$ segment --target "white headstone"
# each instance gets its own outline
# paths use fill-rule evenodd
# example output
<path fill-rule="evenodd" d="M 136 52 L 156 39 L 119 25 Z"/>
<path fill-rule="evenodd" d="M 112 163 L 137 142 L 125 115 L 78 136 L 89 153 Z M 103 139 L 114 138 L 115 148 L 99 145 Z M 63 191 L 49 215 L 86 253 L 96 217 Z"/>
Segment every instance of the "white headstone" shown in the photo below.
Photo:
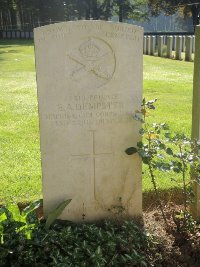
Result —
<path fill-rule="evenodd" d="M 149 36 L 147 36 L 147 44 L 146 42 L 147 48 L 146 49 L 147 51 L 147 55 L 150 55 L 150 49 L 151 41 L 151 37 Z"/>
<path fill-rule="evenodd" d="M 125 149 L 136 144 L 140 139 L 138 132 L 141 124 L 133 120 L 132 116 L 135 110 L 140 109 L 142 98 L 142 67 L 143 33 L 142 28 L 128 24 L 97 21 L 78 21 L 62 23 L 36 28 L 34 32 L 40 124 L 43 185 L 44 211 L 46 215 L 65 199 L 72 199 L 70 205 L 65 209 L 60 218 L 80 222 L 84 219 L 86 221 L 93 221 L 113 217 L 119 212 L 124 216 L 133 217 L 142 214 L 141 166 L 141 162 L 137 154 L 129 156 L 124 153 Z"/>
<path fill-rule="evenodd" d="M 165 34 L 163 37 L 163 44 L 166 45 L 166 41 L 167 37 Z"/>
<path fill-rule="evenodd" d="M 163 36 L 158 36 L 158 56 L 161 57 L 163 56 Z"/>
<path fill-rule="evenodd" d="M 192 53 L 195 53 L 195 36 L 192 36 Z"/>
<path fill-rule="evenodd" d="M 182 52 L 185 52 L 185 44 L 186 36 L 182 36 Z"/>
<path fill-rule="evenodd" d="M 146 54 L 147 54 L 147 36 L 144 36 L 143 41 L 143 53 Z"/>
<path fill-rule="evenodd" d="M 186 46 L 185 57 L 185 61 L 191 61 L 192 59 L 192 37 L 190 36 L 186 36 Z"/>
<path fill-rule="evenodd" d="M 177 36 L 176 47 L 176 51 L 175 56 L 176 60 L 181 60 L 182 45 L 182 36 Z"/>
<path fill-rule="evenodd" d="M 167 58 L 172 58 L 172 52 L 173 40 L 173 36 L 167 36 Z"/>
<path fill-rule="evenodd" d="M 149 37 L 151 38 L 150 45 L 150 55 L 154 56 L 155 52 L 155 49 L 156 37 L 154 36 Z"/>
<path fill-rule="evenodd" d="M 172 48 L 174 52 L 176 49 L 176 44 L 177 36 L 173 36 L 173 48 Z"/>
<path fill-rule="evenodd" d="M 20 31 L 17 31 L 16 34 L 16 38 L 20 38 Z"/>

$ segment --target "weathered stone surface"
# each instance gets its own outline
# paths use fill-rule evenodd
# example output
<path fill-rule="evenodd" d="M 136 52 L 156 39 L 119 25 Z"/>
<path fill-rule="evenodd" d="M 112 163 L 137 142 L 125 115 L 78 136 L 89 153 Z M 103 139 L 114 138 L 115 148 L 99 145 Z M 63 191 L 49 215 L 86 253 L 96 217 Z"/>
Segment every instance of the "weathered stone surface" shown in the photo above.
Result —
<path fill-rule="evenodd" d="M 151 39 L 151 36 L 147 36 L 147 49 L 146 49 L 147 51 L 147 55 L 150 55 Z"/>
<path fill-rule="evenodd" d="M 62 201 L 71 198 L 72 202 L 64 211 L 60 218 L 79 222 L 83 220 L 90 221 L 113 217 L 118 213 L 122 215 L 131 217 L 142 214 L 141 167 L 141 161 L 137 155 L 128 156 L 124 153 L 125 149 L 136 144 L 140 138 L 138 131 L 140 127 L 140 123 L 133 120 L 132 116 L 135 110 L 140 109 L 142 97 L 142 68 L 143 34 L 142 28 L 127 24 L 98 21 L 79 21 L 62 23 L 36 28 L 34 32 L 36 60 L 38 95 L 40 123 L 43 182 L 44 211 L 46 215 Z"/>
<path fill-rule="evenodd" d="M 167 36 L 167 58 L 172 58 L 172 52 L 173 40 L 173 36 Z"/>
<path fill-rule="evenodd" d="M 175 51 L 176 49 L 176 44 L 177 36 L 173 36 L 173 46 L 172 50 Z"/>
<path fill-rule="evenodd" d="M 182 52 L 185 52 L 185 44 L 186 36 L 182 36 Z"/>
<path fill-rule="evenodd" d="M 17 31 L 16 34 L 16 38 L 20 38 L 20 31 Z"/>
<path fill-rule="evenodd" d="M 158 36 L 158 56 L 161 57 L 163 56 L 163 36 Z"/>
<path fill-rule="evenodd" d="M 151 36 L 150 39 L 150 55 L 154 56 L 155 52 L 156 36 L 155 38 L 155 36 Z"/>
<path fill-rule="evenodd" d="M 182 36 L 177 36 L 176 47 L 176 53 L 174 54 L 176 54 L 175 58 L 177 59 L 175 60 L 181 60 L 182 45 Z"/>
<path fill-rule="evenodd" d="M 192 37 L 190 36 L 186 36 L 186 46 L 185 57 L 185 61 L 191 61 L 192 59 Z"/>
<path fill-rule="evenodd" d="M 143 41 L 143 53 L 146 54 L 147 54 L 147 38 L 148 37 L 144 36 Z"/>
<path fill-rule="evenodd" d="M 192 119 L 192 138 L 198 140 L 200 140 L 200 26 L 196 26 L 196 42 L 195 47 L 196 47 L 194 63 L 194 74 L 193 93 L 193 98 Z M 195 183 L 194 186 L 195 199 L 194 203 L 192 207 L 193 214 L 196 220 L 200 220 L 200 187 L 199 185 Z"/>
<path fill-rule="evenodd" d="M 195 53 L 195 36 L 192 36 L 192 53 Z"/>

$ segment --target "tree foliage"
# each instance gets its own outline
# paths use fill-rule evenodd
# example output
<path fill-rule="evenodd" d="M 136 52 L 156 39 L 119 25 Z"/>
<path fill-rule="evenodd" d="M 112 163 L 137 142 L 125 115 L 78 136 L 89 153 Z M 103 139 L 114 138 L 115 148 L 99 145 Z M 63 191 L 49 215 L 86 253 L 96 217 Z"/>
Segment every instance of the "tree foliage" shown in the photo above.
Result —
<path fill-rule="evenodd" d="M 177 12 L 181 13 L 185 16 L 191 16 L 193 19 L 193 24 L 194 26 L 199 24 L 200 22 L 200 1 L 194 0 L 148 0 L 148 4 L 150 11 L 151 15 L 156 16 L 157 16 L 162 12 L 163 12 L 167 15 L 171 15 L 176 13 Z"/>
<path fill-rule="evenodd" d="M 131 18 L 137 20 L 144 20 L 147 16 L 146 8 L 147 4 L 146 0 L 41 0 L 0 0 L 0 27 L 9 29 L 14 28 L 32 28 L 54 22 L 73 20 L 84 19 L 88 20 L 89 19 L 99 20 L 100 19 L 107 20 L 113 16 L 117 15 L 120 21 Z"/>
<path fill-rule="evenodd" d="M 133 1 L 129 0 L 113 0 L 113 6 L 115 6 L 117 15 L 119 16 L 119 21 L 123 21 L 123 19 L 128 19 L 128 18 L 141 21 L 147 19 L 146 5 L 146 1 L 142 0 L 137 0 Z"/>

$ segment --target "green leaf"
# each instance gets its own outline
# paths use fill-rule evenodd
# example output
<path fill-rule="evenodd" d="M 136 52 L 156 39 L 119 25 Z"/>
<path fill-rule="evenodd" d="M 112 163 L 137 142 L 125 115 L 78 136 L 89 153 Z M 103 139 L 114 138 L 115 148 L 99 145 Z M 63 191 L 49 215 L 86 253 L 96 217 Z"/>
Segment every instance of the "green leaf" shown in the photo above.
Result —
<path fill-rule="evenodd" d="M 138 152 L 137 148 L 133 147 L 131 147 L 125 150 L 125 151 L 127 155 L 132 155 Z"/>
<path fill-rule="evenodd" d="M 141 128 L 139 131 L 139 132 L 142 136 L 145 132 L 145 129 Z"/>
<path fill-rule="evenodd" d="M 37 215 L 35 211 L 31 211 L 33 212 L 28 213 L 26 217 L 26 221 L 28 225 L 33 224 L 35 224 L 35 226 L 38 222 L 39 221 Z"/>
<path fill-rule="evenodd" d="M 127 254 L 125 254 L 125 256 L 128 260 L 132 261 L 133 260 L 131 256 Z"/>
<path fill-rule="evenodd" d="M 150 100 L 145 104 L 147 105 L 155 103 L 157 100 L 158 99 L 152 99 L 154 100 Z"/>
<path fill-rule="evenodd" d="M 156 99 L 155 99 L 148 101 L 146 104 L 146 105 L 149 109 L 153 109 L 154 111 L 155 107 L 153 104 L 158 100 Z"/>
<path fill-rule="evenodd" d="M 144 261 L 142 261 L 140 262 L 141 266 L 145 266 L 146 267 L 148 266 L 146 262 Z"/>
<path fill-rule="evenodd" d="M 179 173 L 181 172 L 181 169 L 177 167 L 174 167 L 173 170 L 174 172 Z"/>
<path fill-rule="evenodd" d="M 150 158 L 151 157 L 142 157 L 142 162 L 145 164 L 149 164 Z"/>
<path fill-rule="evenodd" d="M 161 143 L 159 145 L 160 150 L 161 149 L 165 149 L 166 148 L 165 144 Z"/>
<path fill-rule="evenodd" d="M 13 215 L 12 211 L 11 211 L 6 207 L 8 206 L 2 206 L 0 214 L 2 215 L 4 213 L 9 221 L 13 221 Z"/>
<path fill-rule="evenodd" d="M 0 209 L 0 216 L 3 214 L 5 214 L 5 208 L 6 210 L 5 206 L 2 206 Z"/>
<path fill-rule="evenodd" d="M 46 221 L 45 228 L 47 230 L 49 229 L 52 223 L 56 220 L 66 207 L 71 201 L 71 199 L 69 199 L 63 202 L 59 205 L 58 206 L 56 209 L 49 213 L 49 214 Z"/>
<path fill-rule="evenodd" d="M 42 202 L 41 198 L 40 200 L 33 201 L 30 205 L 23 209 L 22 214 L 24 216 L 31 212 L 32 211 L 40 207 L 42 203 Z"/>
<path fill-rule="evenodd" d="M 167 132 L 164 134 L 166 138 L 170 138 L 171 137 L 171 133 L 169 132 Z"/>
<path fill-rule="evenodd" d="M 171 148 L 167 148 L 166 151 L 167 154 L 169 155 L 173 155 L 173 152 Z"/>
<path fill-rule="evenodd" d="M 148 105 L 149 110 L 150 109 L 153 109 L 154 111 L 155 107 L 154 105 Z"/>
<path fill-rule="evenodd" d="M 95 252 L 96 255 L 100 255 L 102 253 L 101 248 L 102 247 L 98 246 Z"/>
<path fill-rule="evenodd" d="M 139 122 L 144 123 L 144 119 L 143 121 L 141 114 L 137 113 L 135 114 L 134 114 L 133 118 L 137 121 L 141 121 Z"/>
<path fill-rule="evenodd" d="M 140 140 L 137 144 L 138 149 L 139 148 L 142 148 L 143 146 L 143 142 L 141 141 Z"/>
<path fill-rule="evenodd" d="M 161 124 L 161 125 L 164 130 L 169 130 L 169 128 L 168 124 L 164 123 Z"/>

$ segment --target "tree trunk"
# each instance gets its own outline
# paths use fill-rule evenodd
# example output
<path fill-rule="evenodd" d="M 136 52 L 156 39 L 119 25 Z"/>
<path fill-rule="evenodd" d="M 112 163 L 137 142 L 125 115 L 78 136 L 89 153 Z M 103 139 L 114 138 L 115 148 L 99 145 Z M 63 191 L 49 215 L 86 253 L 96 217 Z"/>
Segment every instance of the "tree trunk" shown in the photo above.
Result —
<path fill-rule="evenodd" d="M 123 1 L 125 0 L 118 0 L 118 1 L 119 15 L 118 13 L 119 17 L 119 22 L 123 22 Z"/>
<path fill-rule="evenodd" d="M 97 0 L 93 0 L 92 3 L 92 17 L 94 20 L 98 20 L 99 18 L 99 13 L 98 15 L 99 12 L 98 11 Z"/>
<path fill-rule="evenodd" d="M 17 8 L 16 13 L 16 19 L 17 29 L 21 30 L 21 22 L 19 10 Z"/>
<path fill-rule="evenodd" d="M 17 29 L 20 30 L 22 29 L 21 13 L 21 5 L 19 0 L 17 1 L 16 2 L 16 8 L 15 13 L 16 19 Z"/>
<path fill-rule="evenodd" d="M 90 10 L 87 9 L 86 12 L 85 18 L 86 20 L 90 20 Z"/>
<path fill-rule="evenodd" d="M 194 30 L 195 28 L 196 27 L 194 26 L 199 25 L 200 21 L 200 16 L 199 18 L 200 14 L 200 5 L 192 5 L 191 9 L 193 21 Z"/>
<path fill-rule="evenodd" d="M 85 11 L 85 16 L 86 20 L 90 20 L 91 14 L 91 0 L 89 0 L 88 3 L 88 4 Z"/>
<path fill-rule="evenodd" d="M 3 29 L 4 22 L 3 19 L 2 11 L 0 11 L 0 29 Z"/>

